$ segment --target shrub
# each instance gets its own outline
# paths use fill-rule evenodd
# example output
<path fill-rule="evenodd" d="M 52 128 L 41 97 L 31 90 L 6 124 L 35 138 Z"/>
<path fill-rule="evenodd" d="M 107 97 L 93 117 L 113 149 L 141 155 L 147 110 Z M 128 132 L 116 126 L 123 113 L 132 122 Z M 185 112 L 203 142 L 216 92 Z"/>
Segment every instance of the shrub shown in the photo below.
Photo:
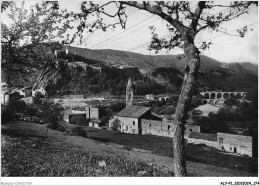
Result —
<path fill-rule="evenodd" d="M 169 105 L 171 106 L 167 106 L 163 111 L 163 114 L 166 115 L 171 115 L 175 113 L 176 108 L 172 105 Z"/>
<path fill-rule="evenodd" d="M 87 133 L 82 127 L 78 126 L 71 128 L 71 131 L 73 135 L 81 136 L 84 137 L 88 137 L 87 134 Z"/>
<path fill-rule="evenodd" d="M 58 121 L 60 121 L 62 117 L 62 115 L 61 111 L 63 111 L 63 109 L 61 105 L 50 101 L 48 102 L 44 102 L 39 108 L 39 115 L 43 121 L 50 124 L 49 127 L 53 129 L 56 129 L 58 126 Z"/>
<path fill-rule="evenodd" d="M 10 99 L 8 103 L 6 104 L 8 105 L 2 105 L 1 110 L 2 108 L 1 113 L 1 121 L 2 123 L 6 123 L 12 121 L 16 120 L 15 119 L 15 115 L 17 115 L 14 113 L 22 112 L 26 107 L 26 105 L 24 101 L 20 101 L 16 99 Z"/>
<path fill-rule="evenodd" d="M 202 111 L 200 110 L 194 110 L 191 112 L 192 116 L 197 116 L 202 115 Z"/>
<path fill-rule="evenodd" d="M 115 119 L 112 123 L 112 126 L 111 127 L 114 132 L 117 130 L 118 130 L 118 129 L 120 125 L 120 120 L 116 118 Z"/>
<path fill-rule="evenodd" d="M 2 110 L 1 117 L 1 123 L 4 124 L 8 123 L 9 122 L 14 120 L 15 118 L 15 117 L 14 113 L 10 112 L 7 110 Z"/>

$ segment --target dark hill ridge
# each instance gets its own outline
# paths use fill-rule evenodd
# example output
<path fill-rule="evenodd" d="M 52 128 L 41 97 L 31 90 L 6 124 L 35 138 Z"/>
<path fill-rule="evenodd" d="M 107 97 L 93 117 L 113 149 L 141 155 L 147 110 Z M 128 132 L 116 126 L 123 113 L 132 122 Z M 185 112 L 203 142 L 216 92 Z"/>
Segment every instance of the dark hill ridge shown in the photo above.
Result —
<path fill-rule="evenodd" d="M 152 56 L 123 51 L 111 50 L 92 50 L 67 46 L 63 46 L 62 51 L 58 55 L 59 65 L 49 66 L 44 69 L 38 69 L 36 73 L 28 78 L 24 77 L 18 73 L 2 73 L 2 80 L 6 79 L 8 84 L 14 87 L 19 86 L 34 85 L 38 88 L 42 86 L 45 88 L 49 95 L 60 95 L 73 93 L 74 94 L 81 94 L 90 95 L 100 93 L 103 91 L 109 92 L 113 95 L 118 95 L 125 94 L 125 88 L 128 78 L 132 77 L 135 83 L 135 94 L 138 95 L 168 93 L 179 93 L 183 80 L 183 70 L 188 61 L 186 58 L 178 60 L 177 56 L 171 55 L 164 55 Z M 230 64 L 222 63 L 201 54 L 201 64 L 198 81 L 198 91 L 211 90 L 222 90 L 226 91 L 239 90 L 245 90 L 253 88 L 257 88 L 258 84 L 257 69 L 257 65 L 246 63 L 232 63 Z M 131 70 L 127 69 L 122 69 L 111 66 L 111 64 L 120 64 L 133 65 L 139 67 Z M 79 63 L 84 63 L 85 68 L 72 67 L 67 63 Z M 94 70 L 95 66 L 103 69 L 100 73 Z M 67 47 L 69 51 L 68 55 L 64 52 Z M 29 78 L 29 81 L 24 82 Z"/>
<path fill-rule="evenodd" d="M 107 49 L 96 50 L 92 50 L 84 48 L 80 48 L 68 46 L 64 46 L 62 50 L 65 51 L 66 47 L 70 53 L 78 53 L 76 54 L 89 59 L 101 61 L 110 64 L 121 64 L 137 66 L 140 69 L 144 69 L 144 70 L 156 68 L 161 67 L 174 67 L 182 71 L 188 62 L 187 58 L 178 59 L 178 55 L 145 55 L 131 52 L 115 50 Z M 208 68 L 215 67 L 229 68 L 231 70 L 235 72 L 242 73 L 251 73 L 257 75 L 258 72 L 257 69 L 258 66 L 256 64 L 248 63 L 223 63 L 209 57 L 201 55 L 201 59 L 200 72 Z"/>
<path fill-rule="evenodd" d="M 247 71 L 253 74 L 258 75 L 258 66 L 259 65 L 255 64 L 249 62 L 246 62 L 242 63 L 238 63 L 245 68 L 246 70 L 247 68 Z"/>

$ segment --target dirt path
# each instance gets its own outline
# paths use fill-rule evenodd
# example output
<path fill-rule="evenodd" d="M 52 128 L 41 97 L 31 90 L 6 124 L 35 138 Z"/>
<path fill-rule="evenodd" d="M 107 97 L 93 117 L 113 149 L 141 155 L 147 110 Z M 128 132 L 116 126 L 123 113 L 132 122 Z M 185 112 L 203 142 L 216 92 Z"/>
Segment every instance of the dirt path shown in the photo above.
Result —
<path fill-rule="evenodd" d="M 108 156 L 120 156 L 124 158 L 131 159 L 137 161 L 142 161 L 148 163 L 152 163 L 156 166 L 164 169 L 165 170 L 172 170 L 172 165 L 173 159 L 169 157 L 161 156 L 151 153 L 150 151 L 139 149 L 134 148 L 128 151 L 124 146 L 110 143 L 104 143 L 86 138 L 75 136 L 69 136 L 62 132 L 49 129 L 47 135 L 46 142 L 52 145 L 63 146 L 69 148 L 80 150 L 82 153 L 87 152 L 99 155 Z M 226 177 L 257 176 L 256 174 L 249 173 L 247 172 L 228 169 L 205 164 L 195 162 L 187 161 L 188 176 Z M 46 125 L 41 125 L 32 123 L 20 122 L 15 123 L 6 125 L 2 125 L 2 135 L 10 135 L 14 134 L 23 136 L 28 135 L 32 136 L 46 138 Z"/>

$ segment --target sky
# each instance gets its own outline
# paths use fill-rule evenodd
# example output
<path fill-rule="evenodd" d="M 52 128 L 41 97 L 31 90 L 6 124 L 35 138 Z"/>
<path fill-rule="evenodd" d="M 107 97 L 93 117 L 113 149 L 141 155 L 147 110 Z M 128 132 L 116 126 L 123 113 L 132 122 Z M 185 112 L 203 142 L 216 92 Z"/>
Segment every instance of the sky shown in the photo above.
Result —
<path fill-rule="evenodd" d="M 166 22 L 159 18 L 159 17 L 146 12 L 138 10 L 132 7 L 127 7 L 126 13 L 129 15 L 125 31 L 119 27 L 113 30 L 109 30 L 105 32 L 99 31 L 99 30 L 91 34 L 87 33 L 82 34 L 84 42 L 81 46 L 77 41 L 72 46 L 91 49 L 111 49 L 129 51 L 149 55 L 155 55 L 155 52 L 147 50 L 151 36 L 151 32 L 148 26 L 154 25 L 159 36 L 160 37 L 167 35 Z M 254 30 L 248 32 L 244 38 L 234 36 L 226 35 L 220 32 L 213 32 L 205 31 L 201 32 L 196 36 L 195 43 L 197 47 L 200 47 L 202 41 L 212 42 L 214 44 L 209 48 L 201 53 L 219 61 L 228 63 L 233 62 L 247 62 L 258 63 L 258 19 L 258 8 L 252 8 L 249 13 L 222 25 L 230 34 L 236 34 L 235 30 L 246 25 L 252 25 L 247 28 Z M 80 1 L 59 1 L 60 8 L 69 10 L 70 11 L 79 12 Z M 158 55 L 171 54 L 179 54 L 183 53 L 182 49 L 176 48 L 169 52 L 163 51 L 159 52 Z M 197 1 L 191 2 L 191 7 L 195 8 Z M 116 18 L 112 20 L 104 17 L 109 22 L 115 22 Z M 108 7 L 112 13 L 114 8 Z M 217 9 L 215 12 L 219 12 Z"/>

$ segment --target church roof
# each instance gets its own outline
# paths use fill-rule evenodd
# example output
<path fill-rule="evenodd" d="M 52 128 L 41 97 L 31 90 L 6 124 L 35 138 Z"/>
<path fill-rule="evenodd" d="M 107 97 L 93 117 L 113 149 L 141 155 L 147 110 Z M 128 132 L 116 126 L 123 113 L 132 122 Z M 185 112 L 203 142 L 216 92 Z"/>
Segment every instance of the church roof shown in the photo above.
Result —
<path fill-rule="evenodd" d="M 129 106 L 123 109 L 123 110 L 116 114 L 116 116 L 126 117 L 137 118 L 141 117 L 143 115 L 148 112 L 151 108 L 151 107 L 135 106 Z"/>

